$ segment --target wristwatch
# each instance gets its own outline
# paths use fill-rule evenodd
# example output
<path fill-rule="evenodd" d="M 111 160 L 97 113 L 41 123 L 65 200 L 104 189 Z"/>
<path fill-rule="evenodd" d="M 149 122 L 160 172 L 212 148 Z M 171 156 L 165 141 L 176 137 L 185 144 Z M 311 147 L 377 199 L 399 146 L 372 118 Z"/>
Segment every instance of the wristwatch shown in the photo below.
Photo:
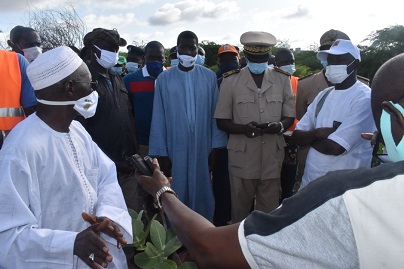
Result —
<path fill-rule="evenodd" d="M 278 133 L 278 135 L 279 135 L 283 134 L 284 130 L 283 123 L 280 121 L 279 123 L 281 127 L 281 128 Z"/>
<path fill-rule="evenodd" d="M 165 186 L 163 187 L 159 190 L 157 192 L 155 196 L 156 196 L 157 204 L 160 209 L 162 209 L 162 206 L 160 201 L 160 197 L 163 193 L 168 192 L 169 192 L 173 194 L 178 198 L 178 196 L 169 186 Z"/>

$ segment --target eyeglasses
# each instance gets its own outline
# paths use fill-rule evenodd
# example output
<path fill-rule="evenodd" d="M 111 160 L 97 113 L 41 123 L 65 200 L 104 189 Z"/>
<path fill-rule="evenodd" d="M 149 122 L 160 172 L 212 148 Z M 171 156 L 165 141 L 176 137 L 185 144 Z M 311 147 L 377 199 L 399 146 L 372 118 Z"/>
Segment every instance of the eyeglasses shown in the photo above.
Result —
<path fill-rule="evenodd" d="M 98 81 L 97 80 L 89 81 L 91 82 L 81 81 L 76 81 L 72 80 L 73 83 L 82 83 L 89 84 L 92 89 L 95 90 L 96 90 L 98 85 Z"/>

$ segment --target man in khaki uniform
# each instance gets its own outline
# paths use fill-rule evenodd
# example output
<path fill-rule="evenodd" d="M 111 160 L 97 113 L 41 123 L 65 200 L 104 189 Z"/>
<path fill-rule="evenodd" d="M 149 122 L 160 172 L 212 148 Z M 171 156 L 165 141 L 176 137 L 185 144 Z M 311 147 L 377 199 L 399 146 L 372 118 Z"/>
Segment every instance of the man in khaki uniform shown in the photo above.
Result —
<path fill-rule="evenodd" d="M 298 84 L 296 100 L 296 117 L 298 121 L 303 117 L 306 112 L 308 107 L 313 101 L 319 92 L 333 85 L 325 78 L 325 68 L 327 65 L 327 61 L 320 61 L 324 68 L 320 72 L 313 74 L 307 76 L 299 79 Z M 320 39 L 320 44 L 319 51 L 328 50 L 334 42 L 335 40 L 340 39 L 350 40 L 349 36 L 343 32 L 337 30 L 331 29 L 323 34 Z M 309 147 L 299 147 L 298 156 L 297 158 L 298 162 L 298 177 L 297 182 L 301 182 Z M 369 80 L 361 76 L 357 76 L 358 80 L 367 85 L 369 85 Z"/>
<path fill-rule="evenodd" d="M 288 74 L 277 68 L 271 69 L 266 66 L 269 58 L 271 47 L 277 43 L 273 35 L 263 32 L 247 32 L 241 36 L 240 41 L 244 46 L 244 53 L 248 61 L 247 67 L 224 78 L 221 87 L 215 115 L 219 129 L 229 133 L 229 141 L 227 146 L 229 155 L 229 166 L 232 206 L 232 219 L 233 223 L 241 221 L 248 215 L 255 198 L 255 209 L 265 212 L 270 212 L 279 205 L 280 173 L 283 160 L 285 143 L 282 132 L 293 124 L 295 114 L 294 107 L 294 99 Z"/>

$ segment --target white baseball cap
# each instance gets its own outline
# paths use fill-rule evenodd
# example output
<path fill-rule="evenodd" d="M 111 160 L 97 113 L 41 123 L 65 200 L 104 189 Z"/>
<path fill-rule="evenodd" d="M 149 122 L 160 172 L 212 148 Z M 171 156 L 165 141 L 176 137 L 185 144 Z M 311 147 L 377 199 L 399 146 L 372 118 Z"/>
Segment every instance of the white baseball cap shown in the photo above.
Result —
<path fill-rule="evenodd" d="M 361 60 L 360 51 L 358 47 L 353 44 L 350 40 L 338 39 L 332 44 L 332 45 L 329 50 L 319 51 L 317 54 L 317 59 L 322 60 L 327 60 L 328 54 L 335 55 L 342 55 L 347 53 L 351 54 L 354 58 L 359 60 L 360 62 Z"/>

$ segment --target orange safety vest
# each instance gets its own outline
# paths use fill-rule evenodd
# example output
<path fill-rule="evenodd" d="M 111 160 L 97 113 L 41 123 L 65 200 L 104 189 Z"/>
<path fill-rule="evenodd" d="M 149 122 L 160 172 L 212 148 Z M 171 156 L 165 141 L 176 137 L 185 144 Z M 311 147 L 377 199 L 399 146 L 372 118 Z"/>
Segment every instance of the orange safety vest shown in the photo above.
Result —
<path fill-rule="evenodd" d="M 0 130 L 7 131 L 11 130 L 14 126 L 24 119 L 24 112 L 20 104 L 21 86 L 22 82 L 21 73 L 18 56 L 15 52 L 5 51 L 0 51 Z"/>
<path fill-rule="evenodd" d="M 298 80 L 299 78 L 295 76 L 291 76 L 290 79 L 291 83 L 292 91 L 294 95 L 295 102 L 296 104 L 296 96 L 297 92 Z M 295 128 L 299 120 L 295 119 L 293 124 L 286 130 L 289 131 L 294 131 Z"/>

